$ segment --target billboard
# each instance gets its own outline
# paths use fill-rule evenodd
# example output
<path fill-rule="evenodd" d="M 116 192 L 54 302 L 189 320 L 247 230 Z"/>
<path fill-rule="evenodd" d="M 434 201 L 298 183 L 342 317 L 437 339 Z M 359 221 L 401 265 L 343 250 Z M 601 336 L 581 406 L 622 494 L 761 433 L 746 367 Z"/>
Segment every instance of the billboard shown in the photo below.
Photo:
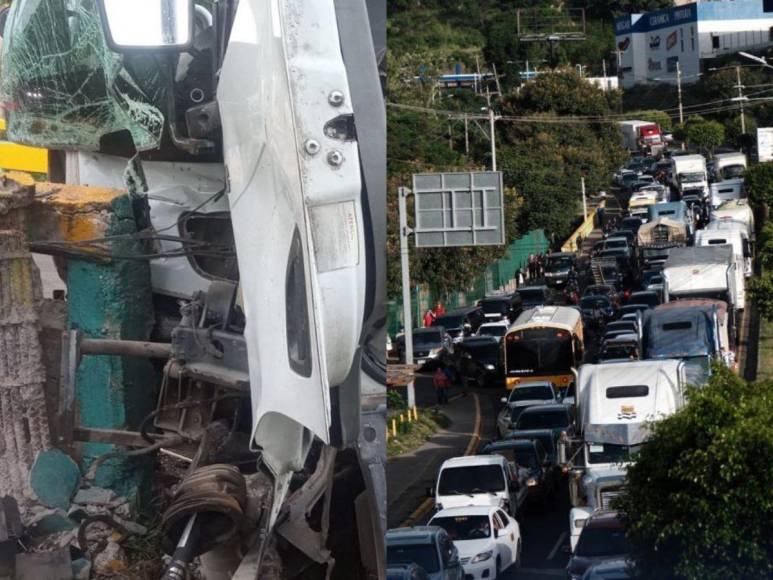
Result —
<path fill-rule="evenodd" d="M 757 129 L 757 138 L 758 160 L 760 162 L 766 162 L 773 161 L 773 127 L 762 127 Z"/>
<path fill-rule="evenodd" d="M 415 226 L 413 231 L 417 247 L 447 247 L 497 245 L 505 245 L 504 207 L 502 172 L 456 172 L 450 173 L 413 174 L 413 183 Z"/>

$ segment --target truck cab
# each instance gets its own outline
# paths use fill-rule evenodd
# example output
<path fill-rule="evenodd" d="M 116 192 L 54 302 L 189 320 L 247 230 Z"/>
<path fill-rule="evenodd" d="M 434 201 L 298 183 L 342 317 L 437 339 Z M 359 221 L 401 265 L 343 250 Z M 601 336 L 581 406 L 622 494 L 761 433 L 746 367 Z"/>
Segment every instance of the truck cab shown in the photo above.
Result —
<path fill-rule="evenodd" d="M 562 437 L 558 444 L 559 462 L 570 470 L 569 487 L 572 508 L 570 512 L 570 536 L 573 548 L 585 522 L 595 510 L 608 507 L 610 500 L 617 494 L 624 483 L 626 468 L 648 435 L 647 423 L 672 414 L 684 404 L 683 388 L 684 382 L 683 362 L 675 360 L 645 360 L 626 363 L 585 364 L 580 368 L 578 382 L 578 398 L 576 420 L 577 438 Z"/>
<path fill-rule="evenodd" d="M 696 154 L 690 154 L 688 155 L 682 155 L 672 158 L 672 185 L 679 193 L 683 197 L 685 193 L 697 191 L 703 199 L 707 198 L 709 193 L 707 168 L 705 159 L 702 155 Z"/>
<path fill-rule="evenodd" d="M 705 228 L 696 232 L 694 242 L 696 246 L 707 246 L 728 245 L 732 250 L 732 256 L 747 278 L 753 275 L 752 249 L 746 230 L 741 223 L 731 220 L 712 222 L 716 225 L 710 229 Z"/>

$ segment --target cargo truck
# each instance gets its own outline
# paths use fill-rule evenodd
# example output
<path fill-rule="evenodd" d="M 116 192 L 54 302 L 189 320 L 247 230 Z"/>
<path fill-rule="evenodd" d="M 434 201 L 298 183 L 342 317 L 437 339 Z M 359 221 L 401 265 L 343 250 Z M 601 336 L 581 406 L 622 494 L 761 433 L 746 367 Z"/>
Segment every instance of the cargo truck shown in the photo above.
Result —
<path fill-rule="evenodd" d="M 559 463 L 570 469 L 569 488 L 572 506 L 569 517 L 570 544 L 573 551 L 586 520 L 598 509 L 609 509 L 611 501 L 619 494 L 625 482 L 626 469 L 649 435 L 647 423 L 671 415 L 683 406 L 684 364 L 676 360 L 651 360 L 582 365 L 579 372 L 575 431 L 580 435 L 576 438 L 561 437 L 558 445 Z"/>
<path fill-rule="evenodd" d="M 743 268 L 739 267 L 733 256 L 732 248 L 726 245 L 672 248 L 663 268 L 665 302 L 684 299 L 703 298 L 723 300 L 734 310 L 743 310 L 745 306 L 745 288 Z"/>
<path fill-rule="evenodd" d="M 722 153 L 714 155 L 714 166 L 713 173 L 714 180 L 719 182 L 727 180 L 732 180 L 742 178 L 744 172 L 747 167 L 747 159 L 745 154 L 741 152 L 730 152 L 728 153 Z"/>
<path fill-rule="evenodd" d="M 619 126 L 622 137 L 623 147 L 633 152 L 643 152 L 653 154 L 657 153 L 662 149 L 664 145 L 661 128 L 658 124 L 646 121 L 638 120 L 620 121 Z"/>
<path fill-rule="evenodd" d="M 698 154 L 691 154 L 689 155 L 680 155 L 672 158 L 672 186 L 682 197 L 686 194 L 699 194 L 702 199 L 706 199 L 709 193 L 708 184 L 708 177 L 705 157 Z"/>

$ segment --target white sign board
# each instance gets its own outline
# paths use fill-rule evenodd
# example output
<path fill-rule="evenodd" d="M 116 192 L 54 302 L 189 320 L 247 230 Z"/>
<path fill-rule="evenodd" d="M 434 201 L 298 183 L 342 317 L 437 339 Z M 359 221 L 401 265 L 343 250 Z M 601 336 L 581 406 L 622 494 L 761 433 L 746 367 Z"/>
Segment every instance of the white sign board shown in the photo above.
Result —
<path fill-rule="evenodd" d="M 505 244 L 504 207 L 502 176 L 501 172 L 461 172 L 454 173 L 413 174 L 413 191 L 415 199 L 415 222 L 414 233 L 417 247 L 448 247 L 494 245 Z"/>
<path fill-rule="evenodd" d="M 773 127 L 757 128 L 757 138 L 758 160 L 760 162 L 766 162 L 773 161 Z"/>

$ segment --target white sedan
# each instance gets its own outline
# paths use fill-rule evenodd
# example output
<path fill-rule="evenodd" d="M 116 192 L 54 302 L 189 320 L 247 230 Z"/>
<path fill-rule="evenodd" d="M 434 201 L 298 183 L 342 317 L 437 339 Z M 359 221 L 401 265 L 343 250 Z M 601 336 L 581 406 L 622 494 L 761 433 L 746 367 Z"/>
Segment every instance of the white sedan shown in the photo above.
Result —
<path fill-rule="evenodd" d="M 489 506 L 467 506 L 440 510 L 428 524 L 444 528 L 458 550 L 461 564 L 465 574 L 465 579 L 473 580 L 496 579 L 498 574 L 513 565 L 519 568 L 521 560 L 521 536 L 518 522 L 499 507 Z"/>

